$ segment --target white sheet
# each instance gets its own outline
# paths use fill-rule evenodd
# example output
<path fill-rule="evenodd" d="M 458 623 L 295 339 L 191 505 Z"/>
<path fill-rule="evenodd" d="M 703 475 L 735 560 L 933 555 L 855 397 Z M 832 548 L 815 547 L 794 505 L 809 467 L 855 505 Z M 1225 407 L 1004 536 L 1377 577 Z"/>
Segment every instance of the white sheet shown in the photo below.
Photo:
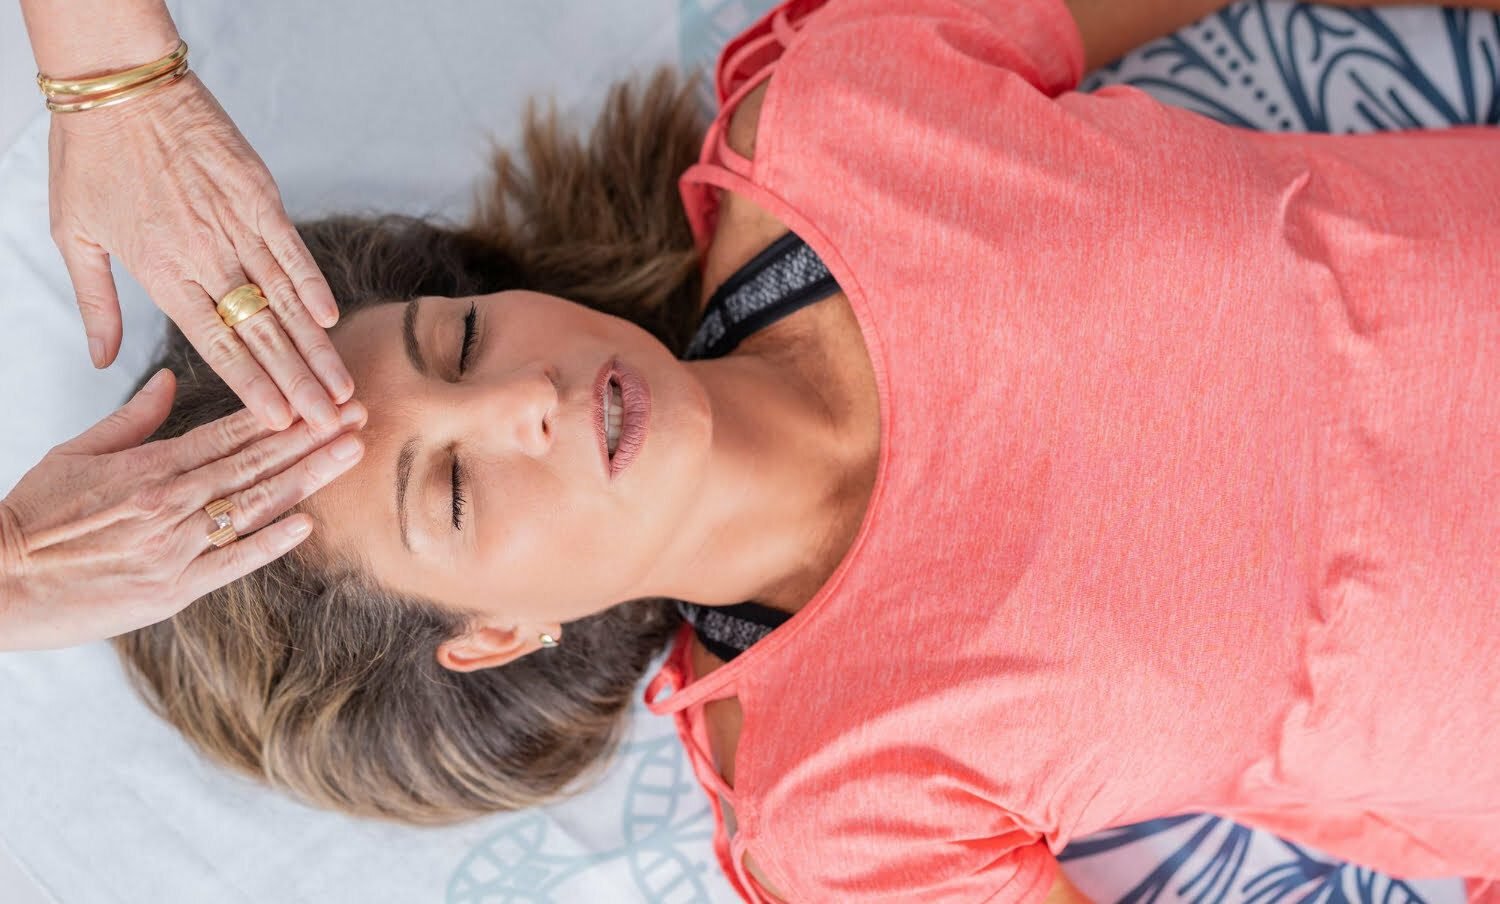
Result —
<path fill-rule="evenodd" d="M 631 742 L 600 787 L 562 806 L 439 830 L 399 829 L 308 809 L 204 763 L 126 689 L 108 648 L 96 645 L 61 652 L 0 655 L 0 862 L 6 847 L 39 887 L 64 904 L 116 902 L 352 902 L 385 901 L 728 902 L 736 899 L 711 856 L 709 811 L 667 721 L 637 707 Z M 429 4 L 335 0 L 321 2 L 196 0 L 172 5 L 198 69 L 271 167 L 295 216 L 351 210 L 464 215 L 489 137 L 508 140 L 527 95 L 551 92 L 574 121 L 586 123 L 605 85 L 634 67 L 667 60 L 699 65 L 770 0 L 450 0 Z M 1425 125 L 1440 125 L 1455 111 L 1485 110 L 1495 96 L 1496 21 L 1445 18 L 1435 10 L 1393 12 L 1335 35 L 1285 5 L 1250 3 L 1156 44 L 1088 82 L 1130 81 L 1167 99 L 1261 128 L 1360 128 L 1401 123 L 1404 109 Z M 0 155 L 0 492 L 48 449 L 114 407 L 148 360 L 162 321 L 133 282 L 119 275 L 128 318 L 120 363 L 104 374 L 90 369 L 66 276 L 47 234 L 45 119 L 38 111 Z M 1065 869 L 1095 899 L 1242 901 L 1266 884 L 1283 883 L 1256 900 L 1273 901 L 1334 883 L 1352 900 L 1457 902 L 1463 898 L 1454 880 L 1406 883 L 1368 874 L 1206 815 L 1170 827 L 1143 825 L 1078 841 L 1065 854 Z M 0 904 L 16 904 L 24 878 L 0 865 Z M 1388 22 L 1415 66 L 1406 66 L 1378 27 Z M 1362 46 L 1366 52 L 1337 59 L 1338 50 Z"/>

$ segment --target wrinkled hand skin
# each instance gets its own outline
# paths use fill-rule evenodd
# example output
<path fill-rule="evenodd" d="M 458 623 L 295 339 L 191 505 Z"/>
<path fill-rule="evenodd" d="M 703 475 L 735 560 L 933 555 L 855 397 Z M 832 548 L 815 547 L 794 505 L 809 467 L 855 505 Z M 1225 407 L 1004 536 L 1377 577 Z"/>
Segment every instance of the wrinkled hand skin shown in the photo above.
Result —
<path fill-rule="evenodd" d="M 152 596 L 166 597 L 175 583 L 173 547 L 177 518 L 162 518 L 172 499 L 171 480 L 152 477 L 168 464 L 149 447 L 100 456 L 72 453 L 66 444 L 55 449 L 17 485 L 5 502 L 5 572 L 15 585 L 11 609 L 25 618 L 28 635 L 49 636 L 54 630 L 45 626 L 63 613 L 82 586 L 98 592 L 105 584 L 119 603 L 149 603 Z M 68 568 L 46 567 L 34 558 L 38 539 L 58 529 L 72 534 L 87 522 L 98 522 L 103 529 L 85 532 L 110 539 L 74 549 L 79 544 L 61 544 L 70 551 Z M 129 605 L 120 615 L 122 623 L 136 621 L 146 608 Z"/>
<path fill-rule="evenodd" d="M 287 216 L 272 175 L 206 87 L 191 72 L 175 83 L 112 107 L 52 116 L 50 139 L 50 204 L 52 234 L 71 276 L 96 367 L 112 363 L 120 347 L 121 323 L 109 259 L 116 256 L 222 378 L 268 426 L 279 430 L 294 421 L 294 411 L 314 423 L 332 423 L 335 405 L 350 398 L 354 385 L 324 329 L 337 321 L 337 307 L 327 285 Z M 272 315 L 257 315 L 244 327 L 227 330 L 213 309 L 217 298 L 245 282 L 258 283 L 271 303 Z"/>
<path fill-rule="evenodd" d="M 262 218 L 281 209 L 281 200 L 268 170 L 197 76 L 191 72 L 177 84 L 119 105 L 80 114 L 57 115 L 52 118 L 50 148 L 52 235 L 59 247 L 83 245 L 109 249 L 158 301 L 164 299 L 175 282 L 207 284 L 218 275 L 205 263 L 219 255 L 226 229 L 237 245 L 253 243 L 262 233 Z M 104 299 L 80 298 L 81 305 L 98 305 Z"/>
<path fill-rule="evenodd" d="M 198 179 L 185 185 L 169 183 L 156 197 L 175 196 L 185 206 L 202 198 L 202 193 L 218 189 L 220 180 L 242 179 L 247 175 L 255 177 L 236 186 L 224 185 L 224 189 L 252 194 L 270 187 L 270 176 L 222 108 L 192 72 L 176 84 L 119 105 L 82 114 L 57 115 L 52 118 L 52 136 L 57 165 L 62 163 L 69 149 L 68 138 L 83 138 L 82 147 L 100 161 L 107 170 L 128 171 L 163 180 L 163 170 L 175 168 L 180 175 L 196 168 Z M 128 186 L 98 186 L 96 201 L 101 207 L 122 193 L 131 194 Z M 87 184 L 88 162 L 69 168 L 58 167 L 63 173 L 76 174 Z M 112 238 L 115 246 L 129 250 L 125 236 L 102 236 Z M 120 211 L 122 220 L 135 218 L 141 211 L 130 209 Z M 209 132 L 215 140 L 203 141 Z"/>
<path fill-rule="evenodd" d="M 120 409 L 74 439 L 53 448 L 0 502 L 0 650 L 51 648 L 111 637 L 170 617 L 197 598 L 272 561 L 304 540 L 312 526 L 306 512 L 280 517 L 357 463 L 364 447 L 350 432 L 362 428 L 368 414 L 358 402 L 347 403 L 333 427 L 318 427 L 303 421 L 284 431 L 269 431 L 244 409 L 177 437 L 142 444 L 172 410 L 174 379 L 163 370 Z M 203 508 L 220 497 L 231 503 L 230 519 L 239 539 L 214 549 L 207 539 L 216 527 Z"/>
<path fill-rule="evenodd" d="M 149 446 L 105 455 L 78 454 L 65 444 L 52 450 L 0 504 L 0 625 L 0 649 L 51 647 L 116 634 L 171 614 L 187 562 L 180 525 L 186 513 L 182 494 L 173 492 L 173 479 L 151 476 L 168 470 L 166 458 Z M 59 531 L 78 537 L 53 549 L 46 536 Z M 80 633 L 77 626 L 85 623 L 98 629 Z"/>

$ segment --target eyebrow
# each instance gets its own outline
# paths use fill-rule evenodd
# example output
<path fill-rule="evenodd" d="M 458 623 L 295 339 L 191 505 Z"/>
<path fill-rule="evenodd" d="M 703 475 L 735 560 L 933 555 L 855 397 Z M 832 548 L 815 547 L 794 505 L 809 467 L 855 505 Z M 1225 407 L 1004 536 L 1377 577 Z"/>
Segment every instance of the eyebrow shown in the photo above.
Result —
<path fill-rule="evenodd" d="M 402 324 L 403 344 L 406 355 L 412 366 L 418 373 L 424 376 L 429 376 L 429 369 L 422 355 L 416 333 L 416 320 L 419 309 L 419 299 L 412 299 L 407 304 L 403 316 Z"/>
<path fill-rule="evenodd" d="M 411 475 L 420 445 L 418 439 L 414 437 L 407 440 L 399 452 L 396 464 L 396 501 L 401 538 L 404 546 L 408 552 L 412 552 L 409 533 L 409 511 L 405 503 Z M 420 299 L 415 298 L 407 301 L 402 320 L 403 348 L 413 368 L 420 374 L 428 376 L 428 368 L 420 348 L 416 333 L 416 319 L 418 315 Z"/>
<path fill-rule="evenodd" d="M 408 552 L 412 552 L 409 536 L 409 517 L 406 505 L 406 498 L 410 477 L 419 447 L 419 439 L 411 438 L 403 446 L 398 455 L 396 466 L 396 499 L 401 538 L 404 545 Z"/>

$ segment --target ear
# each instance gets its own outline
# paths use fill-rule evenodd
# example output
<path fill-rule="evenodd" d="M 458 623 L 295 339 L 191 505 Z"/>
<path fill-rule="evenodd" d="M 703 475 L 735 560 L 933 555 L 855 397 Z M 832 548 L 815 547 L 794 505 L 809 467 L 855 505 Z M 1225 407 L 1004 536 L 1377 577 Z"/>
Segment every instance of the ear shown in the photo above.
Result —
<path fill-rule="evenodd" d="M 466 672 L 505 665 L 541 647 L 540 634 L 544 631 L 555 637 L 560 637 L 560 626 L 541 626 L 535 631 L 526 628 L 510 627 L 480 626 L 459 637 L 445 641 L 438 646 L 437 657 L 440 664 L 451 671 Z"/>

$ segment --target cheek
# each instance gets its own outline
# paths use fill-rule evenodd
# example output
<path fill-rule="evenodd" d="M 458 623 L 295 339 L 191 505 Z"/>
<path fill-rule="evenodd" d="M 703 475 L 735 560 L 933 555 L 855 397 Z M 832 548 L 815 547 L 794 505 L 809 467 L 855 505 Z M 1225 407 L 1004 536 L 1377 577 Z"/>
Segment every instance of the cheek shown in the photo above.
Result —
<path fill-rule="evenodd" d="M 464 578 L 500 606 L 526 612 L 525 607 L 545 606 L 549 612 L 593 612 L 612 601 L 618 589 L 636 573 L 639 538 L 632 536 L 631 526 L 611 510 L 606 496 L 551 477 L 511 469 L 506 478 L 488 480 L 481 503 L 489 502 L 489 511 L 479 520 L 480 540 L 475 573 Z"/>
<path fill-rule="evenodd" d="M 486 326 L 494 331 L 490 338 L 503 348 L 502 356 L 539 354 L 555 361 L 564 361 L 580 347 L 579 339 L 595 340 L 613 335 L 607 316 L 586 307 L 560 299 L 527 293 L 497 299 L 486 311 Z"/>
<path fill-rule="evenodd" d="M 485 561 L 499 567 L 522 571 L 533 569 L 535 564 L 596 556 L 605 532 L 597 527 L 604 518 L 601 494 L 530 463 L 523 467 L 512 462 L 492 464 L 483 477 L 476 477 L 477 491 L 471 498 L 480 515 L 477 520 L 481 550 Z"/>

